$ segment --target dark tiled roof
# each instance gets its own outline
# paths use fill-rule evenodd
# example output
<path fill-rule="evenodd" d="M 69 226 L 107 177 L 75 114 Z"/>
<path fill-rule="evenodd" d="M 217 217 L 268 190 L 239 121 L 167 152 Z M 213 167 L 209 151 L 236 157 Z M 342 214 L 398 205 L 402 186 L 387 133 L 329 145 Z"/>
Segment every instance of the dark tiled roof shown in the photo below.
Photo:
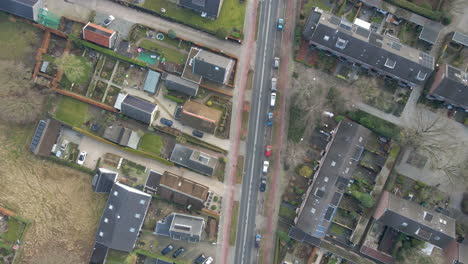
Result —
<path fill-rule="evenodd" d="M 227 75 L 229 75 L 232 69 L 234 62 L 233 60 L 223 56 L 219 55 L 200 49 L 196 56 L 194 58 L 192 63 L 193 65 L 193 72 L 205 78 L 215 82 L 223 84 L 225 81 Z"/>
<path fill-rule="evenodd" d="M 196 96 L 199 87 L 196 83 L 183 79 L 180 77 L 172 74 L 168 74 L 166 78 L 165 83 L 166 87 L 170 90 L 172 90 L 191 96 Z"/>
<path fill-rule="evenodd" d="M 217 158 L 207 154 L 184 146 L 180 144 L 176 144 L 173 150 L 171 155 L 170 160 L 175 163 L 188 168 L 196 172 L 206 175 L 210 176 L 212 175 L 217 164 Z"/>
<path fill-rule="evenodd" d="M 339 125 L 330 146 L 316 175 L 313 184 L 308 188 L 307 197 L 301 206 L 297 220 L 296 227 L 308 235 L 319 239 L 323 238 L 336 211 L 336 204 L 341 200 L 344 189 L 339 186 L 345 186 L 346 182 L 352 175 L 357 166 L 359 160 L 353 159 L 356 151 L 366 144 L 368 138 L 371 133 L 368 129 L 352 121 L 344 120 Z"/>
<path fill-rule="evenodd" d="M 94 245 L 93 251 L 90 260 L 89 264 L 104 264 L 105 260 L 107 256 L 108 251 L 108 247 L 107 247 L 104 245 L 96 242 Z"/>
<path fill-rule="evenodd" d="M 158 187 L 160 183 L 160 179 L 162 175 L 161 173 L 151 170 L 149 173 L 147 180 L 145 184 L 145 186 L 150 188 L 154 190 L 156 190 Z"/>
<path fill-rule="evenodd" d="M 28 19 L 33 20 L 37 19 L 38 13 L 34 11 L 33 7 L 38 3 L 41 5 L 38 7 L 42 7 L 44 1 L 40 0 L 3 0 L 1 1 L 0 2 L 0 10 L 2 10 L 21 17 Z"/>
<path fill-rule="evenodd" d="M 92 183 L 93 191 L 103 193 L 109 193 L 117 179 L 118 174 L 117 173 L 103 168 L 99 168 L 93 179 Z"/>
<path fill-rule="evenodd" d="M 220 9 L 221 9 L 221 5 L 222 1 L 220 0 L 181 0 L 180 2 L 179 0 L 179 5 L 184 6 L 182 7 L 188 8 L 200 13 L 204 12 L 208 15 L 206 16 L 212 18 L 216 18 Z"/>
<path fill-rule="evenodd" d="M 424 26 L 419 36 L 419 38 L 431 44 L 435 44 L 438 38 L 441 28 L 428 26 Z"/>
<path fill-rule="evenodd" d="M 149 204 L 151 200 L 151 196 L 138 190 L 119 183 L 115 183 L 111 191 L 98 228 L 96 236 L 96 242 L 100 243 L 112 249 L 128 252 L 132 251 L 133 249 L 146 214 Z"/>
<path fill-rule="evenodd" d="M 440 67 L 445 67 L 445 75 L 441 82 L 435 89 L 432 94 L 443 97 L 449 103 L 458 105 L 463 106 L 468 110 L 468 73 L 461 71 L 461 70 L 449 65 L 443 65 Z"/>
<path fill-rule="evenodd" d="M 468 36 L 460 32 L 454 32 L 454 34 L 452 38 L 452 41 L 456 42 L 460 44 L 468 47 Z"/>
<path fill-rule="evenodd" d="M 121 105 L 121 113 L 122 113 L 132 118 L 150 125 L 151 121 L 152 112 L 156 110 L 157 105 L 143 99 L 129 95 L 127 95 L 123 101 Z"/>

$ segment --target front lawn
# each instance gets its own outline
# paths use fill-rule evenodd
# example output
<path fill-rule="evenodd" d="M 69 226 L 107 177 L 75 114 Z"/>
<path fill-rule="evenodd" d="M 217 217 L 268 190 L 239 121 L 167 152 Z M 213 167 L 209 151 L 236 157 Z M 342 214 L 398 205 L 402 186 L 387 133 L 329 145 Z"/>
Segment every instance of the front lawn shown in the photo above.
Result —
<path fill-rule="evenodd" d="M 169 48 L 159 44 L 153 41 L 145 39 L 140 43 L 140 47 L 158 53 L 161 57 L 166 59 L 166 61 L 170 61 L 175 62 L 180 64 L 184 64 L 186 60 L 188 55 L 179 51 L 175 48 Z"/>
<path fill-rule="evenodd" d="M 63 97 L 58 104 L 57 109 L 55 115 L 56 118 L 64 122 L 73 126 L 79 127 L 86 121 L 88 113 L 88 104 L 70 97 Z"/>
<path fill-rule="evenodd" d="M 163 141 L 161 137 L 158 135 L 150 133 L 145 133 L 141 138 L 138 145 L 138 149 L 147 152 L 158 155 L 158 157 L 161 153 L 161 149 L 163 145 Z"/>
<path fill-rule="evenodd" d="M 222 33 L 229 34 L 233 31 L 243 32 L 246 3 L 242 3 L 238 0 L 224 0 L 219 17 L 217 19 L 213 20 L 201 17 L 199 14 L 185 8 L 179 7 L 173 2 L 166 0 L 146 0 L 143 5 L 144 8 L 154 11 L 164 17 L 168 17 L 182 23 L 211 32 L 213 34 L 218 33 L 217 35 Z M 160 8 L 164 8 L 167 12 L 162 13 Z"/>

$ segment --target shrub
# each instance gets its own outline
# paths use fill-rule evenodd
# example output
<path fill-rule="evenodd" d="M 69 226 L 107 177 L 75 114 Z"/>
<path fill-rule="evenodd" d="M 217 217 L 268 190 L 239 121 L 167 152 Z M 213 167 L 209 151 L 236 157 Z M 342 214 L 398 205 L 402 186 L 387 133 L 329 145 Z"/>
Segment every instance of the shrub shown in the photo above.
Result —
<path fill-rule="evenodd" d="M 297 72 L 293 72 L 292 77 L 297 79 L 299 76 Z"/>
<path fill-rule="evenodd" d="M 360 110 L 352 112 L 351 111 L 346 114 L 351 119 L 364 126 L 368 128 L 376 133 L 389 138 L 397 138 L 399 134 L 400 130 L 397 126 L 389 122 L 367 113 Z"/>
<path fill-rule="evenodd" d="M 227 162 L 227 158 L 225 157 L 220 157 L 219 160 L 220 162 L 225 164 Z"/>
<path fill-rule="evenodd" d="M 209 208 L 214 211 L 215 210 L 217 209 L 217 206 L 215 205 L 213 205 Z"/>
<path fill-rule="evenodd" d="M 374 198 L 370 195 L 370 194 L 357 191 L 352 191 L 351 194 L 354 198 L 358 200 L 362 206 L 366 208 L 370 208 L 374 206 L 375 202 Z"/>
<path fill-rule="evenodd" d="M 182 104 L 186 101 L 185 100 L 174 96 L 172 95 L 165 95 L 166 98 L 177 103 Z"/>
<path fill-rule="evenodd" d="M 211 102 L 210 100 L 206 102 L 207 107 L 208 106 L 212 106 L 213 102 L 212 104 L 212 100 Z"/>
<path fill-rule="evenodd" d="M 449 25 L 452 21 L 452 17 L 448 14 L 444 14 L 442 19 L 442 23 L 445 25 Z"/>
<path fill-rule="evenodd" d="M 168 37 L 172 39 L 176 39 L 177 36 L 175 31 L 171 29 L 168 31 Z"/>
<path fill-rule="evenodd" d="M 72 162 L 69 162 L 63 159 L 61 159 L 55 156 L 47 156 L 45 158 L 56 163 L 78 170 L 91 175 L 94 175 L 94 171 L 88 168 L 77 164 Z"/>
<path fill-rule="evenodd" d="M 441 12 L 430 9 L 426 9 L 425 7 L 419 6 L 417 4 L 410 2 L 406 0 L 385 0 L 388 2 L 395 5 L 413 12 L 433 20 L 438 21 L 440 20 L 441 16 Z"/>
<path fill-rule="evenodd" d="M 227 30 L 223 28 L 219 28 L 217 31 L 216 29 L 215 36 L 221 39 L 225 39 L 228 34 Z"/>
<path fill-rule="evenodd" d="M 304 164 L 299 168 L 298 173 L 299 175 L 306 178 L 310 178 L 312 176 L 313 172 L 312 168 L 307 165 Z"/>
<path fill-rule="evenodd" d="M 337 122 L 339 122 L 345 119 L 345 117 L 341 115 L 338 115 L 334 117 L 334 120 Z"/>
<path fill-rule="evenodd" d="M 217 197 L 216 195 L 213 199 L 213 202 L 217 202 L 219 199 L 218 195 Z"/>

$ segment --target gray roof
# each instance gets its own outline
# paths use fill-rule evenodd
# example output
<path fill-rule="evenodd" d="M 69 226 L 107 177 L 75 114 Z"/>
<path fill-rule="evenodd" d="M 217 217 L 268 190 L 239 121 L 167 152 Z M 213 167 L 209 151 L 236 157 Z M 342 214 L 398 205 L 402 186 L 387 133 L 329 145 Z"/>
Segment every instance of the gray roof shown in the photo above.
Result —
<path fill-rule="evenodd" d="M 204 218 L 193 216 L 183 214 L 173 213 L 173 216 L 169 232 L 187 238 L 194 238 L 200 240 L 203 231 L 204 225 Z"/>
<path fill-rule="evenodd" d="M 149 124 L 152 122 L 151 117 L 152 119 L 152 114 L 157 108 L 156 104 L 154 104 L 143 99 L 129 95 L 127 95 L 121 104 L 121 113 L 122 113 L 136 120 Z"/>
<path fill-rule="evenodd" d="M 38 19 L 38 14 L 39 8 L 42 8 L 44 4 L 44 0 L 2 0 L 0 3 L 0 9 L 9 13 L 34 21 Z"/>
<path fill-rule="evenodd" d="M 180 144 L 176 144 L 172 152 L 170 159 L 172 162 L 190 169 L 194 171 L 205 175 L 212 176 L 212 175 L 217 164 L 217 158 L 210 155 L 187 147 Z"/>
<path fill-rule="evenodd" d="M 468 109 L 468 73 L 447 64 L 440 66 L 445 68 L 445 74 L 440 84 L 431 93 L 444 98 L 447 103 L 458 105 Z"/>
<path fill-rule="evenodd" d="M 227 78 L 231 71 L 234 63 L 232 59 L 201 49 L 200 48 L 198 52 L 195 56 L 192 63 L 193 65 L 193 72 L 205 78 L 215 82 L 223 84 Z"/>
<path fill-rule="evenodd" d="M 452 42 L 453 41 L 465 46 L 468 46 L 468 36 L 460 32 L 454 32 L 454 34 L 452 38 Z"/>
<path fill-rule="evenodd" d="M 423 28 L 419 36 L 419 39 L 423 40 L 431 44 L 435 44 L 439 36 L 439 34 L 442 28 L 442 25 L 439 23 L 434 23 L 428 24 L 426 23 L 423 27 Z"/>
<path fill-rule="evenodd" d="M 92 254 L 90 260 L 89 264 L 104 264 L 108 253 L 108 247 L 107 247 L 104 245 L 96 242 L 94 245 Z"/>
<path fill-rule="evenodd" d="M 103 137 L 108 140 L 117 144 L 124 146 L 128 146 L 135 149 L 137 148 L 140 137 L 136 132 L 128 128 L 118 125 L 114 125 L 110 126 L 105 129 Z"/>
<path fill-rule="evenodd" d="M 216 18 L 218 15 L 219 11 L 221 8 L 222 1 L 220 0 L 180 0 L 178 5 L 184 6 L 182 7 L 188 8 L 200 13 L 205 12 L 207 16 L 208 17 L 212 18 Z"/>
<path fill-rule="evenodd" d="M 165 81 L 165 86 L 166 84 L 167 89 L 176 91 L 193 97 L 196 96 L 199 87 L 198 84 L 184 79 L 178 76 L 172 74 L 168 74 Z"/>
<path fill-rule="evenodd" d="M 104 168 L 99 168 L 94 177 L 93 176 L 92 185 L 93 191 L 100 193 L 109 193 L 110 191 L 117 179 L 118 173 Z"/>
<path fill-rule="evenodd" d="M 424 207 L 412 201 L 406 200 L 399 197 L 384 190 L 374 213 L 374 218 L 386 225 L 420 239 L 428 242 L 441 248 L 444 248 L 450 244 L 455 238 L 455 221 L 454 219 Z"/>
<path fill-rule="evenodd" d="M 395 76 L 410 84 L 423 85 L 430 75 L 434 68 L 434 59 L 431 55 L 402 44 L 396 39 L 387 36 L 383 36 L 372 32 L 327 13 L 323 13 L 312 11 L 303 32 L 303 36 L 312 44 L 363 64 L 367 67 L 381 71 L 386 74 Z M 314 23 L 319 15 L 318 24 Z M 418 75 L 423 80 L 417 79 Z"/>
<path fill-rule="evenodd" d="M 320 168 L 315 175 L 313 184 L 307 189 L 307 197 L 302 204 L 297 218 L 296 227 L 305 233 L 304 237 L 311 236 L 317 239 L 323 239 L 327 231 L 336 211 L 338 205 L 342 197 L 349 179 L 356 168 L 368 138 L 371 134 L 370 130 L 352 121 L 344 120 L 339 124 L 332 140 L 328 151 L 322 160 Z"/>
<path fill-rule="evenodd" d="M 145 216 L 151 200 L 151 196 L 143 192 L 120 183 L 115 183 L 112 188 L 97 231 L 96 238 L 96 242 L 100 243 L 112 249 L 128 252 L 132 251 L 135 245 L 139 232 L 144 221 Z"/>
<path fill-rule="evenodd" d="M 50 63 L 51 62 L 45 61 L 43 61 L 41 65 L 40 72 L 46 73 L 44 72 L 46 72 L 48 67 Z"/>
<path fill-rule="evenodd" d="M 144 85 L 144 91 L 151 93 L 156 93 L 159 80 L 161 74 L 158 72 L 150 70 L 148 70 Z"/>
<path fill-rule="evenodd" d="M 158 172 L 151 170 L 150 171 L 145 184 L 145 187 L 152 188 L 150 189 L 156 190 L 160 183 L 160 181 L 162 174 Z"/>

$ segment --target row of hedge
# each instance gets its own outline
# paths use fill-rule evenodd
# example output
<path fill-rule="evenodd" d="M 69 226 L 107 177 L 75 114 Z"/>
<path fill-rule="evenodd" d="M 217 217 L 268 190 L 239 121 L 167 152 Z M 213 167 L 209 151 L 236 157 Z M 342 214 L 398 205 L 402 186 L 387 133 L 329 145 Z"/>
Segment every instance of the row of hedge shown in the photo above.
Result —
<path fill-rule="evenodd" d="M 443 15 L 443 13 L 439 11 L 434 10 L 425 8 L 414 3 L 410 2 L 406 0 L 385 0 L 385 1 L 397 6 L 403 8 L 420 15 L 436 21 L 440 21 Z"/>
<path fill-rule="evenodd" d="M 389 138 L 397 138 L 400 132 L 400 128 L 396 125 L 387 121 L 372 115 L 360 110 L 356 110 L 358 111 L 350 112 L 346 113 L 348 117 L 358 123 L 366 127 L 376 133 Z"/>
<path fill-rule="evenodd" d="M 167 95 L 169 94 L 165 95 L 164 96 L 164 97 L 179 104 L 182 104 L 186 101 L 183 99 L 181 99 L 172 95 Z"/>
<path fill-rule="evenodd" d="M 74 43 L 80 47 L 85 47 L 90 48 L 97 51 L 110 56 L 129 63 L 132 64 L 142 67 L 148 67 L 147 63 L 132 59 L 117 53 L 110 49 L 105 48 L 94 44 L 90 42 L 77 38 L 73 35 L 69 35 L 69 37 Z"/>

